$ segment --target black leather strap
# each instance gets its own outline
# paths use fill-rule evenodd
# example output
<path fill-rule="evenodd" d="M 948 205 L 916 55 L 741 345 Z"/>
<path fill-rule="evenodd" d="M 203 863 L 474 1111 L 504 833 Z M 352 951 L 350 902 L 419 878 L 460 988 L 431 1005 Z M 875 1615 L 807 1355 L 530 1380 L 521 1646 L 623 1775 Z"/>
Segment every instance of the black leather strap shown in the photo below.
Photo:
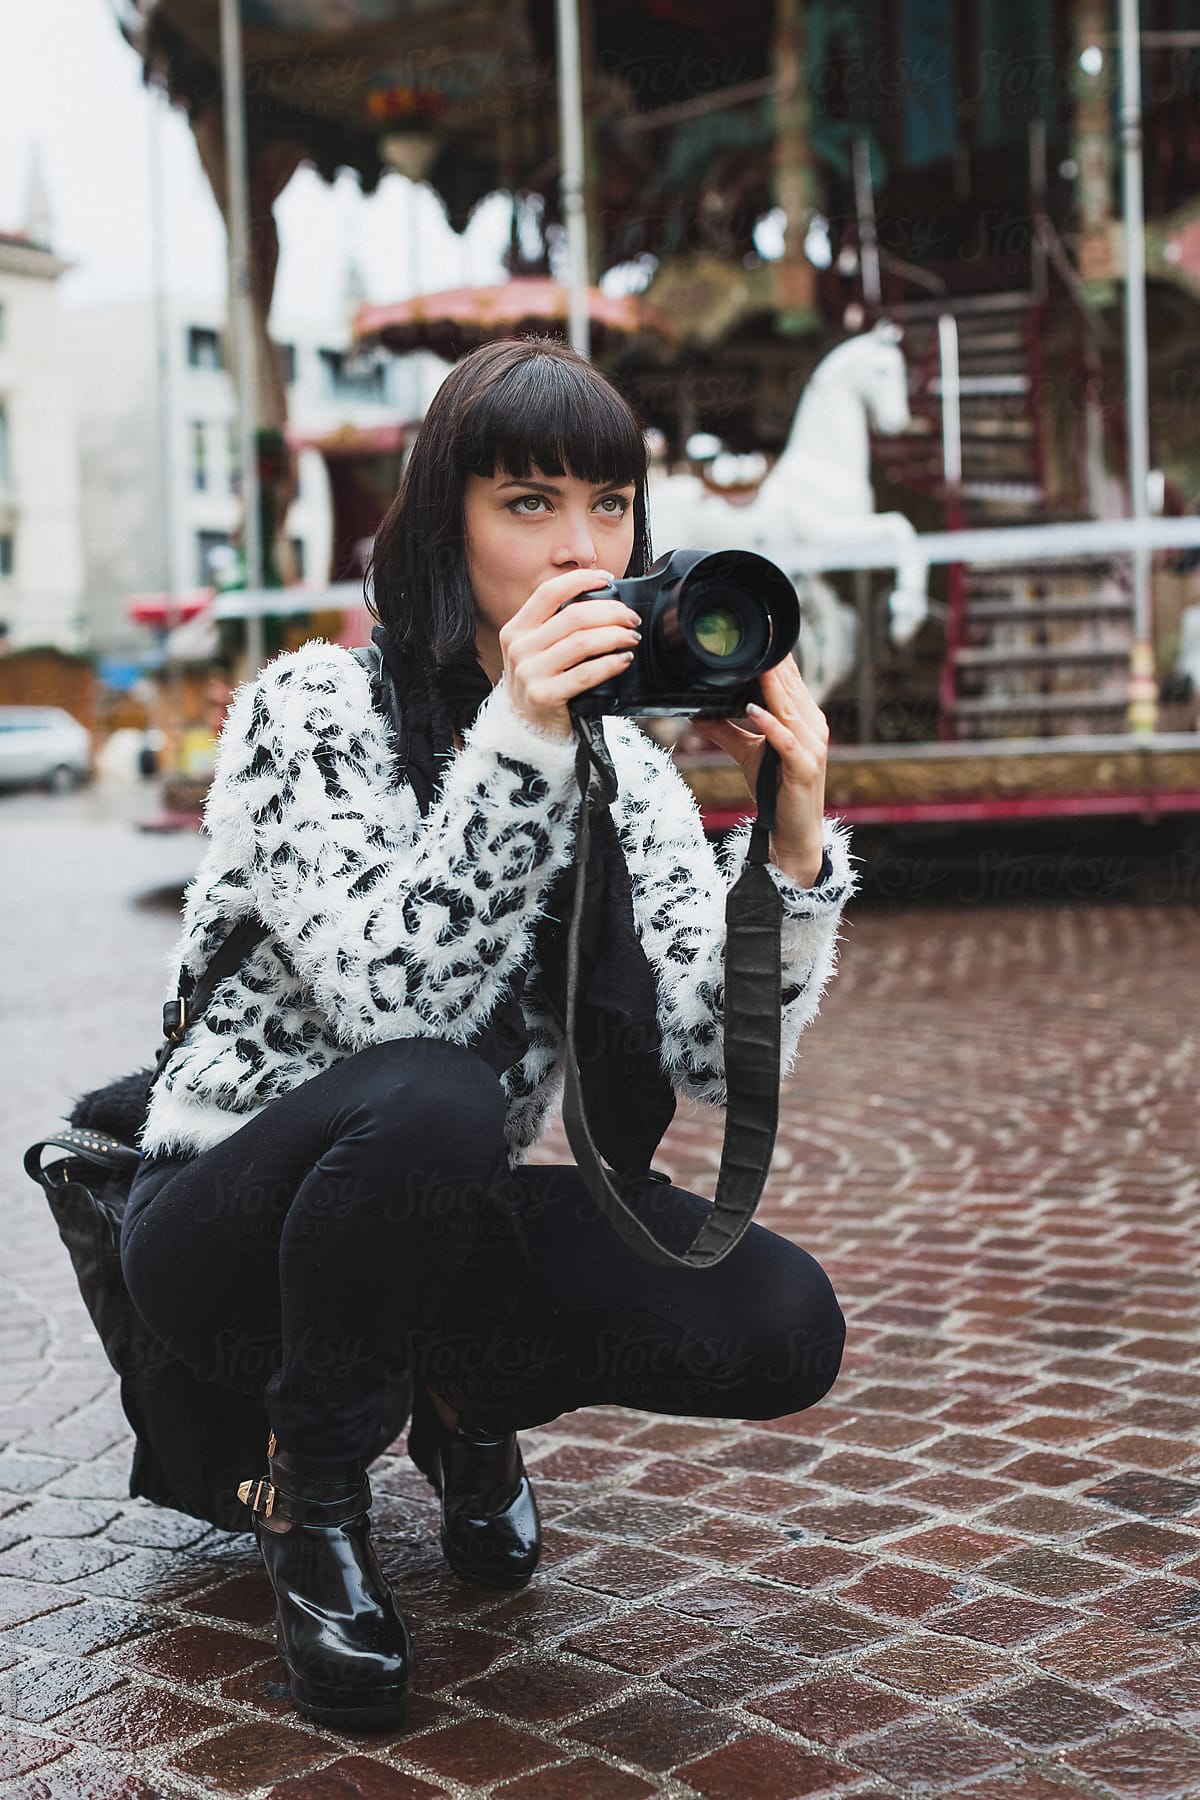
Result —
<path fill-rule="evenodd" d="M 142 1160 L 140 1153 L 108 1135 L 91 1128 L 68 1127 L 30 1146 L 23 1159 L 25 1170 L 32 1180 L 45 1184 L 49 1172 L 41 1168 L 41 1153 L 48 1146 L 61 1147 L 102 1170 L 115 1174 L 126 1174 L 137 1168 Z"/>
<path fill-rule="evenodd" d="M 396 761 L 394 773 L 397 781 L 403 776 L 407 767 L 408 749 L 408 736 L 406 724 L 401 712 L 398 696 L 393 682 L 384 678 L 382 653 L 375 642 L 353 648 L 351 653 L 366 667 L 371 681 L 373 703 L 389 724 Z"/>
<path fill-rule="evenodd" d="M 253 914 L 239 922 L 215 953 L 198 981 L 191 995 L 185 998 L 180 992 L 172 1006 L 179 1006 L 178 1021 L 174 1029 L 170 1031 L 159 1054 L 149 1086 L 153 1087 L 191 1026 L 205 1011 L 218 984 L 240 966 L 255 945 L 267 935 L 268 929 L 264 922 Z M 164 1028 L 167 1023 L 168 1009 L 164 1009 Z"/>
<path fill-rule="evenodd" d="M 321 1484 L 311 1484 L 305 1477 L 305 1486 L 313 1489 L 312 1493 L 298 1494 L 285 1487 L 280 1479 L 254 1478 L 241 1482 L 236 1490 L 237 1497 L 253 1512 L 303 1525 L 330 1526 L 348 1522 L 370 1509 L 373 1495 L 369 1480 L 364 1473 L 361 1483 L 349 1490 L 343 1487 L 341 1493 L 322 1499 L 317 1490 Z"/>
<path fill-rule="evenodd" d="M 774 819 L 780 758 L 770 743 L 765 745 L 756 786 L 758 816 L 751 833 L 746 866 L 727 898 L 725 968 L 724 1041 L 727 1100 L 724 1141 L 713 1209 L 682 1255 L 664 1246 L 613 1186 L 588 1128 L 584 1111 L 574 1036 L 584 880 L 593 812 L 609 805 L 617 792 L 617 779 L 598 719 L 572 714 L 579 743 L 576 770 L 581 796 L 576 829 L 576 881 L 569 941 L 566 1019 L 567 1057 L 563 1104 L 563 1128 L 590 1191 L 624 1242 L 640 1256 L 664 1266 L 707 1267 L 726 1257 L 748 1230 L 766 1183 L 778 1128 L 781 1044 L 781 896 L 765 866 Z M 585 800 L 593 767 L 599 775 L 599 793 L 593 805 Z"/>

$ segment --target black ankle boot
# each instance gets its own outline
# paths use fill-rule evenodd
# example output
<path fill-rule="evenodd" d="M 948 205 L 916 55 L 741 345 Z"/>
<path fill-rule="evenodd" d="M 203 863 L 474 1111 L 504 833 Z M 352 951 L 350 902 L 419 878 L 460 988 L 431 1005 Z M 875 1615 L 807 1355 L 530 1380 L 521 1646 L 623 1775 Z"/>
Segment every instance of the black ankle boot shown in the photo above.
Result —
<path fill-rule="evenodd" d="M 441 1497 L 441 1543 L 447 1562 L 464 1581 L 508 1588 L 525 1586 L 536 1568 L 541 1548 L 539 1514 L 515 1433 L 496 1438 L 462 1420 L 454 1427 L 445 1424 L 422 1383 L 416 1382 L 407 1448 L 409 1457 Z"/>
<path fill-rule="evenodd" d="M 254 1517 L 255 1534 L 277 1602 L 277 1642 L 297 1709 L 318 1722 L 344 1729 L 380 1730 L 401 1724 L 413 1654 L 409 1630 L 381 1569 L 369 1534 L 371 1491 L 364 1461 L 310 1470 L 277 1451 L 273 1432 L 268 1447 L 270 1478 L 242 1482 L 237 1495 L 256 1515 L 291 1521 L 288 1531 L 275 1531 Z"/>

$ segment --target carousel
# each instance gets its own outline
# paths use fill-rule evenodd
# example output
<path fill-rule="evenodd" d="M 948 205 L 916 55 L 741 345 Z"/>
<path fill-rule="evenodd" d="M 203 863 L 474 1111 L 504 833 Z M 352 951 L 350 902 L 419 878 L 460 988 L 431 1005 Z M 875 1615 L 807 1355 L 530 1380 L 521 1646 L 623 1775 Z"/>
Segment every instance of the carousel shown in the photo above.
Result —
<path fill-rule="evenodd" d="M 147 72 L 186 113 L 230 230 L 235 364 L 265 373 L 253 384 L 260 503 L 246 512 L 262 543 L 243 608 L 247 623 L 272 614 L 295 451 L 267 328 L 278 249 L 271 207 L 302 160 L 329 180 L 348 167 L 369 193 L 393 170 L 432 187 L 457 232 L 496 190 L 512 196 L 508 281 L 492 289 L 451 289 L 360 309 L 355 341 L 401 354 L 424 348 L 451 360 L 489 336 L 537 330 L 569 335 L 632 400 L 658 444 L 650 509 L 657 546 L 758 547 L 788 570 L 802 602 L 798 661 L 832 724 L 828 804 L 851 821 L 916 824 L 1096 811 L 1200 812 L 1195 606 L 1180 550 L 1199 541 L 1188 505 L 1200 404 L 1173 379 L 1200 344 L 1195 211 L 1187 174 L 1191 126 L 1160 83 L 1146 108 L 1147 233 L 1119 213 L 1117 37 L 1096 0 L 1062 0 L 1037 12 L 935 1 L 923 10 L 778 2 L 768 15 L 717 0 L 701 9 L 673 0 L 414 7 L 399 0 L 348 0 L 339 9 L 244 0 L 233 58 L 216 0 L 130 0 L 123 25 Z M 319 447 L 335 494 L 334 583 L 353 581 L 388 487 L 397 447 L 335 440 Z M 1011 104 L 993 86 L 966 112 L 888 87 L 888 69 L 928 65 L 943 99 L 1002 59 L 1033 50 L 1055 77 Z M 743 800 L 723 760 L 682 743 L 678 759 L 714 828 L 733 821 Z M 1160 435 L 1159 519 L 1133 427 L 1149 393 L 1175 395 Z M 1187 56 L 1186 34 L 1155 30 L 1144 73 Z M 1129 302 L 1146 299 L 1140 379 Z M 1137 548 L 1104 528 L 1132 511 Z M 239 208 L 260 227 L 239 241 Z"/>

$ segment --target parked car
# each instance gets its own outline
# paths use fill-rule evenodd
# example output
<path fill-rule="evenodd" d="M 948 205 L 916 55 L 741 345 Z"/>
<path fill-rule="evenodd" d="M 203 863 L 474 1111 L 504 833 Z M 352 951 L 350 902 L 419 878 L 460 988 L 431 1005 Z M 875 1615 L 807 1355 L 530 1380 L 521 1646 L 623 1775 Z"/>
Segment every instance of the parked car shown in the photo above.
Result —
<path fill-rule="evenodd" d="M 90 733 L 65 709 L 51 706 L 0 706 L 0 785 L 8 786 L 32 784 L 44 786 L 53 792 L 66 792 L 90 779 L 94 770 Z"/>

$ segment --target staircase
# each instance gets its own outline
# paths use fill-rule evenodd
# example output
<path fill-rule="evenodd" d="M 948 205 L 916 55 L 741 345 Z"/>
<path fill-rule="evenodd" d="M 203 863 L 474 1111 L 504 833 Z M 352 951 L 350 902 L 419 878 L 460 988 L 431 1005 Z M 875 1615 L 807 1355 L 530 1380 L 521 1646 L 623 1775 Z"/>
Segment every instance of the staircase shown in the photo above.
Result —
<path fill-rule="evenodd" d="M 1090 558 L 1066 563 L 965 567 L 952 600 L 941 686 L 943 719 L 954 727 L 942 735 L 957 738 L 1116 734 L 1126 730 L 1133 604 L 1127 581 L 1106 559 Z"/>
<path fill-rule="evenodd" d="M 1113 734 L 1125 731 L 1134 607 L 1124 567 L 1103 557 L 1018 565 L 955 565 L 951 569 L 945 652 L 939 687 L 939 734 L 944 739 Z M 895 307 L 888 314 L 904 327 L 914 423 L 907 434 L 873 440 L 871 449 L 894 483 L 945 499 L 950 527 L 1045 522 L 1047 507 L 1039 402 L 1041 359 L 1040 305 L 1029 293 L 1013 292 L 916 302 Z M 962 474 L 957 497 L 946 491 L 942 439 L 942 391 L 937 317 L 952 311 L 958 330 Z"/>

